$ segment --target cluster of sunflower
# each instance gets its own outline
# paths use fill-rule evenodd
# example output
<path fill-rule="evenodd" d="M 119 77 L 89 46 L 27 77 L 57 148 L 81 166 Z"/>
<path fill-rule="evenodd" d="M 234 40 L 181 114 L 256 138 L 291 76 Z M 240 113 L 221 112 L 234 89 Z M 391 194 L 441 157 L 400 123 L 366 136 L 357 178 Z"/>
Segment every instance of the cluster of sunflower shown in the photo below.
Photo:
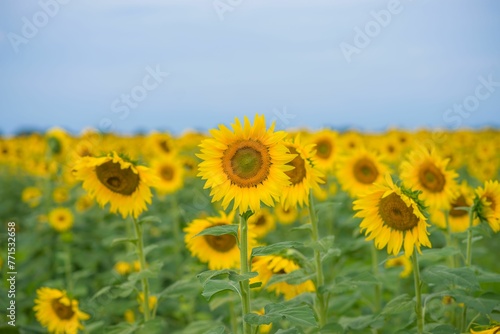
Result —
<path fill-rule="evenodd" d="M 35 213 L 34 233 L 49 229 L 59 236 L 60 248 L 65 249 L 84 227 L 84 222 L 92 219 L 113 220 L 99 212 L 109 212 L 126 221 L 132 220 L 136 231 L 134 237 L 138 258 L 117 254 L 108 268 L 127 280 L 155 265 L 147 259 L 146 245 L 167 238 L 176 244 L 167 249 L 183 256 L 192 255 L 178 263 L 213 270 L 236 270 L 245 278 L 241 283 L 243 332 L 247 333 L 245 316 L 252 312 L 266 317 L 262 300 L 309 301 L 320 327 L 326 328 L 336 314 L 329 299 L 333 295 L 325 291 L 335 278 L 320 246 L 337 228 L 339 243 L 349 228 L 349 244 L 362 232 L 368 241 L 373 240 L 374 254 L 386 247 L 389 257 L 382 262 L 388 268 L 401 266 L 400 277 L 404 278 L 419 269 L 413 261 L 422 250 L 442 241 L 432 237 L 431 232 L 440 230 L 450 243 L 456 242 L 465 232 L 472 241 L 472 228 L 485 224 L 495 233 L 500 231 L 500 185 L 498 179 L 500 168 L 500 133 L 492 129 L 477 131 L 419 131 L 411 133 L 394 129 L 380 135 L 350 131 L 342 133 L 329 129 L 313 132 L 304 130 L 276 131 L 273 125 L 266 129 L 265 118 L 257 115 L 253 121 L 236 119 L 231 128 L 221 125 L 207 135 L 192 131 L 176 137 L 160 132 L 130 137 L 98 133 L 90 129 L 75 137 L 60 129 L 53 129 L 44 134 L 35 133 L 0 139 L 0 164 L 2 176 L 23 175 L 25 185 L 18 197 L 30 211 Z M 79 309 L 77 298 L 86 298 L 69 280 L 65 283 L 39 287 L 34 305 L 35 319 L 51 333 L 76 333 L 83 328 L 83 321 L 94 322 L 100 315 L 91 315 Z M 136 309 L 128 305 L 122 320 L 140 324 L 137 314 L 142 314 L 145 323 L 161 311 L 161 294 L 151 291 L 147 274 L 140 277 L 141 287 L 134 287 Z M 304 241 L 304 234 L 292 238 L 290 230 L 311 231 L 312 257 L 298 249 L 284 249 L 253 257 L 254 250 L 294 238 Z M 141 221 L 147 211 L 173 226 L 145 226 Z M 153 286 L 157 292 L 175 283 L 176 276 L 163 275 L 168 278 Z M 217 232 L 217 227 L 234 226 L 238 227 L 235 234 Z M 468 247 L 462 265 L 471 266 L 471 251 Z M 275 330 L 263 322 L 258 326 L 262 333 Z M 346 250 L 354 252 L 362 246 L 345 245 Z M 455 258 L 450 265 L 455 268 L 462 264 Z M 142 246 L 142 228 L 148 231 Z M 193 268 L 179 270 L 193 274 Z M 337 215 L 348 218 L 337 222 Z M 231 331 L 240 331 L 231 323 Z M 258 299 L 250 305 L 250 297 Z M 310 275 L 299 276 L 302 271 Z"/>

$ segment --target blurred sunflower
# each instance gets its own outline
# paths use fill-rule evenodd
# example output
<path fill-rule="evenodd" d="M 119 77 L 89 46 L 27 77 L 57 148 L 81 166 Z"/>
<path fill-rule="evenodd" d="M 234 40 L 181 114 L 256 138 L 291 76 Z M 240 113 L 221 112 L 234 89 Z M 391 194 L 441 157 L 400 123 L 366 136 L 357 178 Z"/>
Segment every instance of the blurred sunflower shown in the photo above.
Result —
<path fill-rule="evenodd" d="M 274 213 L 279 223 L 284 224 L 290 224 L 294 223 L 297 219 L 299 214 L 297 208 L 293 207 L 289 207 L 288 209 L 284 209 L 284 208 L 281 204 L 277 204 L 274 209 Z"/>
<path fill-rule="evenodd" d="M 209 269 L 214 270 L 229 268 L 237 268 L 240 263 L 240 252 L 236 238 L 232 235 L 227 234 L 218 236 L 208 235 L 198 236 L 196 235 L 210 227 L 233 224 L 235 212 L 234 211 L 227 215 L 221 211 L 219 217 L 208 217 L 193 220 L 183 231 L 186 232 L 185 239 L 186 246 L 193 256 L 196 256 L 202 263 L 208 263 Z M 249 250 L 256 243 L 249 233 Z"/>
<path fill-rule="evenodd" d="M 385 266 L 387 268 L 397 267 L 401 267 L 404 269 L 400 272 L 399 277 L 404 278 L 409 277 L 412 272 L 413 269 L 411 261 L 408 257 L 404 256 L 400 256 L 392 258 L 391 258 L 386 261 Z"/>
<path fill-rule="evenodd" d="M 184 183 L 184 170 L 182 164 L 175 159 L 162 159 L 160 160 L 156 160 L 152 162 L 152 170 L 158 178 L 158 182 L 155 183 L 155 186 L 159 194 L 161 195 L 173 193 L 182 188 Z"/>
<path fill-rule="evenodd" d="M 448 218 L 451 232 L 458 233 L 466 231 L 469 226 L 469 214 L 466 210 L 458 209 L 456 208 L 465 207 L 472 207 L 474 195 L 473 189 L 469 187 L 465 181 L 459 185 L 457 195 L 451 203 Z M 438 209 L 430 209 L 431 222 L 443 229 L 447 229 L 445 215 L 443 211 Z M 472 226 L 479 224 L 479 219 L 475 218 Z"/>
<path fill-rule="evenodd" d="M 324 174 L 314 167 L 315 162 L 314 157 L 314 144 L 302 145 L 299 134 L 292 140 L 286 141 L 285 145 L 289 150 L 290 153 L 296 155 L 291 162 L 286 164 L 295 167 L 285 173 L 290 177 L 291 184 L 289 186 L 282 189 L 281 203 L 285 209 L 298 206 L 309 205 L 309 193 L 311 189 L 315 189 L 319 187 L 319 183 L 324 183 Z"/>
<path fill-rule="evenodd" d="M 147 208 L 146 203 L 150 204 L 152 195 L 149 187 L 156 181 L 156 178 L 149 168 L 142 166 L 138 166 L 130 162 L 119 156 L 115 151 L 106 156 L 97 158 L 93 157 L 84 157 L 78 160 L 74 167 L 74 174 L 77 180 L 83 181 L 83 187 L 102 207 L 109 202 L 111 206 L 110 209 L 111 213 L 120 212 L 123 218 L 131 215 L 136 218 Z"/>
<path fill-rule="evenodd" d="M 255 213 L 248 219 L 248 223 L 249 229 L 252 233 L 254 233 L 256 238 L 261 238 L 267 235 L 270 231 L 274 230 L 276 225 L 275 220 L 272 214 L 266 209 L 261 209 Z"/>
<path fill-rule="evenodd" d="M 252 271 L 257 272 L 259 275 L 250 279 L 250 284 L 261 282 L 263 287 L 270 291 L 274 291 L 278 295 L 283 295 L 286 301 L 287 300 L 291 299 L 300 294 L 307 292 L 314 292 L 315 288 L 314 283 L 310 280 L 297 284 L 291 284 L 284 281 L 274 283 L 267 285 L 273 275 L 288 274 L 301 268 L 300 266 L 293 261 L 281 256 L 268 255 L 268 256 L 255 257 L 252 262 Z"/>
<path fill-rule="evenodd" d="M 316 133 L 310 138 L 309 143 L 315 145 L 315 163 L 319 169 L 326 172 L 332 170 L 334 166 L 334 164 L 338 149 L 338 133 L 332 130 L 325 129 Z"/>
<path fill-rule="evenodd" d="M 22 201 L 26 203 L 32 208 L 33 208 L 39 205 L 42 197 L 42 191 L 37 187 L 26 187 L 22 192 L 21 197 Z"/>
<path fill-rule="evenodd" d="M 376 184 L 372 191 L 354 202 L 354 210 L 358 212 L 354 215 L 363 219 L 360 225 L 361 232 L 364 231 L 367 237 L 366 240 L 374 240 L 376 248 L 381 249 L 387 246 L 387 250 L 389 254 L 397 255 L 400 251 L 403 245 L 405 254 L 409 258 L 413 253 L 414 245 L 420 253 L 421 245 L 431 247 L 428 236 L 426 219 L 424 215 L 424 209 L 422 203 L 419 201 L 417 192 L 413 192 L 404 188 L 394 184 L 390 175 L 386 173 L 385 182 L 382 184 Z"/>
<path fill-rule="evenodd" d="M 494 232 L 500 232 L 500 184 L 497 180 L 493 181 L 491 180 L 485 182 L 483 187 L 479 187 L 476 189 L 476 193 L 480 200 L 478 206 L 477 210 L 479 218 L 486 221 Z"/>
<path fill-rule="evenodd" d="M 54 202 L 60 204 L 65 202 L 68 201 L 69 197 L 69 193 L 67 188 L 63 187 L 59 187 L 55 188 L 52 194 L 52 195 Z"/>
<path fill-rule="evenodd" d="M 284 173 L 294 168 L 286 164 L 296 157 L 288 153 L 287 149 L 282 142 L 287 133 L 282 131 L 274 132 L 274 124 L 266 131 L 264 116 L 255 115 L 254 126 L 251 126 L 249 119 L 245 116 L 243 126 L 237 117 L 232 125 L 233 132 L 223 125 L 210 131 L 213 137 L 204 140 L 200 145 L 201 153 L 197 155 L 202 161 L 199 165 L 199 174 L 206 182 L 204 188 L 211 188 L 212 202 L 222 200 L 222 206 L 225 210 L 233 200 L 233 210 L 238 210 L 242 213 L 248 210 L 256 211 L 260 209 L 261 201 L 268 206 L 274 206 L 274 202 L 279 200 L 283 188 L 290 184 L 289 177 Z"/>
<path fill-rule="evenodd" d="M 93 200 L 88 194 L 84 194 L 78 198 L 75 204 L 75 207 L 78 212 L 83 212 L 89 209 L 94 204 Z"/>
<path fill-rule="evenodd" d="M 153 310 L 156 307 L 158 299 L 156 296 L 152 296 L 150 295 L 148 299 L 148 302 L 149 310 Z M 137 300 L 139 304 L 139 310 L 142 314 L 144 312 L 143 310 L 144 294 L 143 292 L 139 292 L 137 299 Z"/>
<path fill-rule="evenodd" d="M 115 264 L 114 269 L 117 273 L 121 275 L 125 275 L 129 274 L 132 270 L 132 265 L 131 267 L 130 263 L 123 261 L 119 261 Z"/>
<path fill-rule="evenodd" d="M 61 207 L 53 209 L 49 212 L 48 218 L 49 223 L 53 228 L 59 232 L 64 232 L 70 229 L 73 225 L 74 217 L 70 209 Z"/>
<path fill-rule="evenodd" d="M 421 197 L 430 208 L 441 209 L 449 209 L 452 201 L 456 195 L 457 185 L 455 179 L 458 175 L 454 170 L 447 170 L 448 160 L 439 158 L 434 149 L 430 151 L 422 147 L 410 152 L 407 160 L 401 163 L 401 178 L 406 185 L 422 192 Z"/>
<path fill-rule="evenodd" d="M 147 147 L 151 149 L 150 154 L 155 157 L 159 157 L 171 156 L 176 155 L 177 151 L 174 140 L 168 133 L 164 133 L 152 132 L 147 138 Z"/>
<path fill-rule="evenodd" d="M 89 315 L 79 310 L 77 300 L 73 300 L 68 297 L 65 291 L 63 291 L 46 287 L 43 287 L 37 290 L 37 299 L 35 299 L 35 307 L 34 305 L 35 316 L 42 326 L 47 328 L 50 333 L 63 334 L 77 334 L 78 330 L 85 328 L 79 321 L 89 319 Z"/>
<path fill-rule="evenodd" d="M 470 332 L 472 334 L 495 334 L 500 333 L 500 325 L 495 325 L 495 326 L 488 329 L 481 330 L 477 331 L 471 329 Z"/>
<path fill-rule="evenodd" d="M 358 197 L 372 188 L 374 183 L 378 183 L 382 181 L 384 176 L 388 171 L 388 167 L 382 162 L 380 156 L 363 148 L 360 148 L 352 151 L 351 154 L 343 156 L 338 160 L 337 169 L 337 178 L 343 190 L 349 193 L 351 197 L 356 198 Z"/>

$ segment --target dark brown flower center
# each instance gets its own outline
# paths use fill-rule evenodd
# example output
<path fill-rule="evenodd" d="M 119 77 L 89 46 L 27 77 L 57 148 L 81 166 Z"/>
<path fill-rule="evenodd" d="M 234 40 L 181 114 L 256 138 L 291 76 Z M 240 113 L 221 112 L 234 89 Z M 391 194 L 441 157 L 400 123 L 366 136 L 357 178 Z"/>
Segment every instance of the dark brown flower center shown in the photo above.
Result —
<path fill-rule="evenodd" d="M 495 210 L 496 206 L 496 204 L 495 199 L 491 196 L 487 196 L 489 195 L 485 196 L 486 199 L 489 204 L 490 202 L 490 206 L 491 210 Z"/>
<path fill-rule="evenodd" d="M 291 154 L 297 154 L 297 155 L 293 160 L 286 164 L 294 167 L 294 169 L 284 172 L 290 177 L 290 181 L 292 185 L 294 185 L 300 183 L 305 178 L 306 174 L 305 162 L 303 158 L 298 154 L 296 149 L 293 147 L 288 147 Z"/>
<path fill-rule="evenodd" d="M 333 146 L 331 141 L 327 139 L 321 139 L 316 142 L 316 156 L 320 158 L 325 160 L 329 158 L 331 155 L 333 150 Z"/>
<path fill-rule="evenodd" d="M 271 163 L 271 158 L 269 153 L 267 147 L 258 141 L 252 140 L 242 140 L 232 144 L 224 151 L 222 159 L 223 170 L 231 182 L 231 183 L 241 187 L 254 187 L 266 180 L 269 174 Z"/>
<path fill-rule="evenodd" d="M 254 225 L 258 226 L 262 226 L 266 225 L 267 220 L 265 216 L 264 215 L 260 215 L 255 222 Z"/>
<path fill-rule="evenodd" d="M 420 167 L 418 176 L 421 184 L 424 188 L 433 193 L 440 192 L 444 189 L 446 181 L 445 177 L 438 167 L 431 163 L 432 162 L 428 162 Z"/>
<path fill-rule="evenodd" d="M 365 157 L 360 159 L 354 164 L 353 171 L 354 176 L 356 180 L 364 184 L 372 184 L 377 178 L 379 174 L 377 168 L 372 160 Z"/>
<path fill-rule="evenodd" d="M 161 140 L 159 143 L 160 148 L 165 152 L 170 154 L 171 148 L 168 143 L 167 140 Z"/>
<path fill-rule="evenodd" d="M 138 174 L 134 173 L 130 167 L 123 169 L 121 169 L 120 163 L 116 163 L 111 160 L 96 167 L 96 174 L 101 183 L 113 192 L 128 196 L 135 192 L 138 187 L 140 179 Z"/>
<path fill-rule="evenodd" d="M 174 171 L 172 167 L 170 166 L 165 166 L 167 165 L 163 166 L 162 166 L 160 170 L 160 175 L 162 178 L 163 179 L 167 181 L 171 181 L 174 177 Z"/>
<path fill-rule="evenodd" d="M 467 207 L 468 205 L 464 196 L 460 195 L 451 205 L 452 209 L 450 210 L 449 215 L 453 217 L 461 217 L 469 214 L 467 211 L 462 209 L 457 209 L 455 208 L 462 207 Z"/>
<path fill-rule="evenodd" d="M 393 229 L 401 231 L 409 230 L 413 228 L 418 225 L 419 220 L 417 216 L 413 213 L 413 209 L 410 207 L 408 207 L 401 197 L 395 193 L 391 193 L 391 194 L 383 198 L 379 202 L 379 214 L 383 221 L 387 225 Z"/>
<path fill-rule="evenodd" d="M 211 248 L 219 252 L 227 252 L 234 248 L 236 244 L 236 239 L 233 235 L 227 234 L 217 236 L 211 235 L 207 235 L 203 236 Z M 211 226 L 219 226 L 224 225 L 226 224 L 215 224 Z"/>
<path fill-rule="evenodd" d="M 61 303 L 60 301 L 61 297 L 57 299 L 53 299 L 51 303 L 52 308 L 54 312 L 55 312 L 59 319 L 64 320 L 68 320 L 72 318 L 75 313 L 72 309 L 71 305 L 68 306 Z"/>

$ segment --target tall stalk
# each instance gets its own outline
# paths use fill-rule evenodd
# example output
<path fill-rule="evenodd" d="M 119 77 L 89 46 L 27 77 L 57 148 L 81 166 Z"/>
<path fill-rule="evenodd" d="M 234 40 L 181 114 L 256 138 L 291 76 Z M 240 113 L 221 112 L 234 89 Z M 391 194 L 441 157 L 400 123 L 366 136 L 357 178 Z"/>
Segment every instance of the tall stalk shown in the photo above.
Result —
<path fill-rule="evenodd" d="M 415 247 L 413 255 L 411 256 L 412 258 L 414 277 L 414 281 L 416 301 L 416 306 L 415 310 L 416 312 L 417 324 L 418 334 L 423 334 L 424 322 L 424 318 L 422 306 L 421 285 L 420 272 L 418 258 L 418 253 L 416 247 Z"/>
<path fill-rule="evenodd" d="M 143 230 L 142 225 L 138 222 L 136 218 L 133 219 L 135 230 L 135 234 L 137 239 L 136 246 L 136 252 L 138 256 L 141 268 L 143 271 L 146 267 L 146 261 L 144 252 L 143 235 Z M 141 281 L 143 296 L 143 308 L 144 320 L 145 322 L 149 321 L 151 317 L 150 313 L 149 304 L 149 282 L 147 277 L 142 277 Z"/>
<path fill-rule="evenodd" d="M 240 271 L 241 275 L 247 275 L 250 271 L 248 259 L 248 227 L 247 220 L 251 213 L 252 212 L 248 211 L 241 215 L 239 220 L 240 226 Z M 250 298 L 249 279 L 247 279 L 240 281 L 241 294 L 242 304 L 242 312 L 243 334 L 251 334 L 251 325 L 243 320 L 246 314 L 250 313 Z"/>
<path fill-rule="evenodd" d="M 326 322 L 326 314 L 327 306 L 325 301 L 324 294 L 320 292 L 320 287 L 324 286 L 324 277 L 322 265 L 321 260 L 321 254 L 319 249 L 315 248 L 314 251 L 314 258 L 316 274 L 316 304 L 317 312 L 320 328 L 324 326 Z M 312 231 L 312 238 L 313 242 L 318 243 L 319 239 L 318 223 L 316 213 L 312 191 L 310 191 L 309 196 L 309 214 L 311 223 Z"/>

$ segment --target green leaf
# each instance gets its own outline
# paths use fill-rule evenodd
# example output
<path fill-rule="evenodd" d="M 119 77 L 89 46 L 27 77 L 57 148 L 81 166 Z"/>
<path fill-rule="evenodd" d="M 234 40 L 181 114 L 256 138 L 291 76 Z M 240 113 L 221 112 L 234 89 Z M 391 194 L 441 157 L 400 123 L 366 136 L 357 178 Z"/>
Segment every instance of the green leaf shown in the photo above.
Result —
<path fill-rule="evenodd" d="M 111 247 L 113 247 L 117 245 L 117 244 L 129 242 L 135 245 L 137 242 L 137 238 L 115 238 L 111 243 Z"/>
<path fill-rule="evenodd" d="M 434 324 L 426 324 L 425 328 L 425 332 L 428 332 L 434 334 L 460 334 L 460 331 L 450 325 L 446 324 L 447 325 L 432 323 Z"/>
<path fill-rule="evenodd" d="M 135 333 L 138 328 L 136 324 L 121 323 L 121 324 L 115 326 L 109 327 L 106 331 L 106 333 L 111 334 L 130 334 Z"/>
<path fill-rule="evenodd" d="M 307 245 L 308 246 L 322 253 L 326 253 L 329 249 L 333 248 L 335 237 L 332 235 L 324 237 L 316 242 L 312 242 Z"/>
<path fill-rule="evenodd" d="M 300 226 L 292 228 L 290 231 L 296 231 L 309 230 L 310 232 L 312 231 L 312 227 L 311 223 L 307 223 L 305 224 L 301 224 Z"/>
<path fill-rule="evenodd" d="M 478 281 L 482 283 L 500 283 L 500 274 L 495 273 L 491 272 L 487 272 L 483 270 L 480 270 L 477 277 Z"/>
<path fill-rule="evenodd" d="M 154 271 L 148 268 L 140 271 L 139 272 L 130 274 L 128 278 L 129 281 L 133 281 L 134 282 L 140 280 L 144 278 L 152 278 L 157 277 L 158 273 L 157 271 Z"/>
<path fill-rule="evenodd" d="M 200 320 L 198 321 L 194 321 L 190 323 L 183 329 L 182 333 L 185 334 L 205 334 L 207 330 L 207 328 L 218 328 L 219 326 L 223 326 L 220 322 L 216 321 L 208 320 Z"/>
<path fill-rule="evenodd" d="M 176 299 L 182 296 L 198 295 L 201 290 L 200 283 L 193 279 L 185 279 L 177 281 L 165 289 L 159 294 L 158 298 L 171 298 Z"/>
<path fill-rule="evenodd" d="M 234 224 L 230 224 L 232 225 L 225 225 L 213 226 L 205 229 L 196 235 L 196 236 L 200 236 L 209 235 L 215 236 L 228 235 L 226 234 L 233 235 L 236 239 L 238 235 L 238 230 L 239 226 Z"/>
<path fill-rule="evenodd" d="M 298 334 L 300 333 L 298 329 L 294 327 L 293 328 L 285 329 L 280 329 L 274 334 Z"/>
<path fill-rule="evenodd" d="M 377 321 L 377 318 L 372 315 L 363 315 L 365 316 L 351 317 L 346 317 L 344 316 L 339 319 L 339 323 L 345 330 L 350 329 L 359 330 L 368 328 L 368 327 L 376 321 Z"/>
<path fill-rule="evenodd" d="M 262 282 L 254 282 L 256 283 L 252 283 L 249 285 L 250 289 L 259 288 L 262 286 Z"/>
<path fill-rule="evenodd" d="M 415 309 L 415 303 L 411 297 L 407 294 L 402 295 L 398 296 L 393 299 L 387 303 L 381 313 L 383 315 L 389 315 L 410 312 Z"/>
<path fill-rule="evenodd" d="M 252 272 L 242 275 L 233 270 L 225 269 L 221 270 L 209 270 L 201 273 L 197 275 L 197 276 L 203 286 L 205 284 L 210 280 L 217 278 L 227 278 L 230 280 L 237 282 L 252 278 L 258 275 L 256 272 Z"/>
<path fill-rule="evenodd" d="M 139 224 L 150 223 L 161 223 L 161 219 L 159 217 L 155 216 L 147 216 L 143 218 L 141 218 L 138 222 Z"/>
<path fill-rule="evenodd" d="M 265 305 L 265 315 L 260 315 L 253 313 L 246 314 L 244 318 L 246 322 L 255 325 L 259 325 L 268 324 L 282 320 L 287 320 L 293 325 L 312 327 L 317 327 L 317 323 L 314 312 L 308 304 L 304 303 L 298 303 L 291 301 L 290 302 L 276 303 Z"/>
<path fill-rule="evenodd" d="M 271 245 L 265 246 L 256 247 L 252 249 L 252 257 L 257 256 L 262 256 L 275 254 L 279 254 L 291 248 L 298 248 L 303 246 L 303 243 L 296 241 L 287 241 L 283 242 L 279 242 Z"/>
<path fill-rule="evenodd" d="M 202 296 L 206 298 L 208 302 L 214 295 L 218 293 L 226 290 L 236 292 L 241 298 L 241 293 L 239 283 L 234 281 L 226 280 L 209 280 L 204 284 L 203 289 Z"/>
<path fill-rule="evenodd" d="M 422 274 L 422 280 L 427 283 L 438 286 L 444 286 L 452 288 L 461 288 L 473 291 L 479 290 L 480 288 L 479 284 L 474 272 L 469 268 L 450 268 L 443 266 L 433 266 L 425 270 Z"/>
<path fill-rule="evenodd" d="M 204 334 L 224 334 L 225 332 L 225 326 L 221 326 L 223 325 L 216 327 L 217 328 L 210 329 L 203 333 Z"/>
<path fill-rule="evenodd" d="M 473 309 L 483 314 L 490 314 L 500 303 L 500 295 L 493 293 L 486 293 L 480 296 L 476 297 L 469 296 L 464 294 L 459 291 L 453 291 L 449 294 L 459 303 L 464 303 L 468 307 Z"/>
<path fill-rule="evenodd" d="M 380 281 L 368 271 L 364 271 L 362 272 L 356 272 L 350 273 L 344 276 L 340 276 L 336 278 L 333 284 L 326 286 L 326 290 L 336 294 L 339 294 L 344 292 L 349 291 L 357 290 L 361 286 L 373 285 L 380 284 Z"/>
<path fill-rule="evenodd" d="M 443 247 L 445 248 L 426 249 L 422 251 L 422 254 L 419 260 L 424 261 L 439 262 L 450 257 L 460 254 L 460 250 L 458 248 L 452 247 Z"/>

